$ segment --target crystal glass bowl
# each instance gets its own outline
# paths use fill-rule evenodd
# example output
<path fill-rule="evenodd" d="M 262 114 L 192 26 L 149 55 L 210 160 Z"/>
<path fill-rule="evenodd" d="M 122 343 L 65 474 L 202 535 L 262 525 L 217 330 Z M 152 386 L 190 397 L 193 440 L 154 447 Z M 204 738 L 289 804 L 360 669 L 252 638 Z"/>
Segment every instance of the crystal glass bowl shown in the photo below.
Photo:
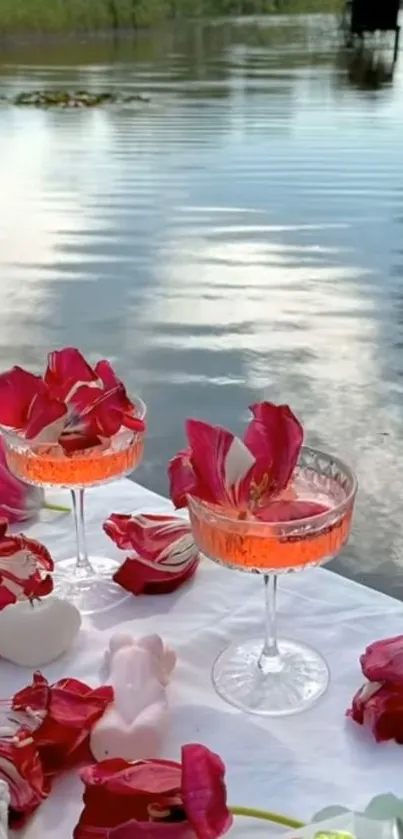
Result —
<path fill-rule="evenodd" d="M 46 488 L 68 488 L 71 492 L 76 534 L 77 556 L 57 561 L 55 573 L 55 590 L 59 596 L 63 596 L 75 603 L 84 615 L 111 608 L 128 595 L 113 581 L 112 576 L 119 566 L 119 562 L 109 557 L 89 556 L 87 551 L 84 516 L 84 489 L 117 480 L 133 472 L 142 461 L 145 433 L 121 428 L 107 443 L 88 449 L 76 451 L 67 455 L 59 444 L 34 444 L 21 434 L 2 427 L 2 434 L 5 442 L 7 462 L 11 471 L 19 478 L 25 482 Z M 146 415 L 146 405 L 138 398 L 133 398 L 137 418 L 144 419 Z"/>
<path fill-rule="evenodd" d="M 266 608 L 265 639 L 253 639 L 232 645 L 220 654 L 213 667 L 213 681 L 218 693 L 232 704 L 250 712 L 271 715 L 290 714 L 308 707 L 326 690 L 329 679 L 328 666 L 319 653 L 304 644 L 290 640 L 277 640 L 275 613 L 278 574 L 322 564 L 335 556 L 347 541 L 350 533 L 357 482 L 353 472 L 340 459 L 308 447 L 303 447 L 284 500 L 319 504 L 326 510 L 318 514 L 292 520 L 263 521 L 252 516 L 240 517 L 238 510 L 229 510 L 189 497 L 189 513 L 195 542 L 204 556 L 230 569 L 262 574 L 264 579 Z"/>

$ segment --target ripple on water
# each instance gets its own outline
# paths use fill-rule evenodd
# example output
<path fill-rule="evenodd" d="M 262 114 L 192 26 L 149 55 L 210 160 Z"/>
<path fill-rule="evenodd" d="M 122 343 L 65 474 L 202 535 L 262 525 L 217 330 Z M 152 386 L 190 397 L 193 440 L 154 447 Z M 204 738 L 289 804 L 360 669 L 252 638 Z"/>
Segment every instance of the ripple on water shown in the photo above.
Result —
<path fill-rule="evenodd" d="M 280 18 L 151 34 L 135 42 L 71 45 L 37 53 L 34 48 L 3 56 L 2 79 L 6 95 L 27 88 L 61 86 L 151 92 L 151 103 L 140 107 L 78 112 L 1 109 L 0 116 L 1 191 L 0 196 L 0 258 L 2 262 L 0 352 L 2 367 L 15 362 L 36 367 L 50 345 L 78 344 L 92 357 L 110 355 L 131 387 L 138 388 L 150 407 L 149 449 L 139 475 L 152 489 L 166 491 L 165 463 L 182 442 L 183 418 L 194 414 L 240 430 L 246 418 L 246 405 L 260 397 L 289 401 L 306 423 L 308 440 L 338 451 L 358 469 L 361 486 L 353 541 L 342 562 L 342 570 L 400 594 L 402 574 L 401 455 L 403 440 L 403 260 L 402 256 L 403 188 L 401 141 L 403 122 L 401 61 L 390 79 L 387 66 L 377 68 L 355 64 L 338 49 L 336 20 L 320 17 Z"/>

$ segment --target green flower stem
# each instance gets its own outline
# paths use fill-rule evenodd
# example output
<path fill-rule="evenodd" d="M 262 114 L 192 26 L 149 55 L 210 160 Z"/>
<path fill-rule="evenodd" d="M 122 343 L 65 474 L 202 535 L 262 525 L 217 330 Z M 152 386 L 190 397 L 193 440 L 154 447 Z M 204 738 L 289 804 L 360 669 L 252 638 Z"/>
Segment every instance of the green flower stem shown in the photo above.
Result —
<path fill-rule="evenodd" d="M 289 818 L 280 814 L 268 811 L 265 811 L 253 808 L 241 807 L 234 806 L 229 808 L 231 813 L 235 816 L 241 816 L 268 821 L 279 825 L 293 829 L 299 829 L 305 826 L 303 822 Z"/>
<path fill-rule="evenodd" d="M 46 502 L 43 504 L 43 508 L 49 510 L 57 512 L 65 513 L 69 513 L 71 512 L 71 508 L 70 507 L 61 505 L 53 504 Z"/>

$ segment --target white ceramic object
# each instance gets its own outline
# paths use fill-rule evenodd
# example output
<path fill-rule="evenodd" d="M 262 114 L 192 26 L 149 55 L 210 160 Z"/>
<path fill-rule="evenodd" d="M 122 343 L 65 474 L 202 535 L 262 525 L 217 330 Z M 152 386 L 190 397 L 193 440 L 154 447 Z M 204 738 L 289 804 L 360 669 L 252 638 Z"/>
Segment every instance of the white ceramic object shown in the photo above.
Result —
<path fill-rule="evenodd" d="M 71 647 L 79 631 L 81 623 L 81 617 L 77 608 L 72 604 L 53 595 L 49 595 L 39 601 L 35 601 L 33 605 L 28 601 L 21 601 L 7 606 L 0 611 L 0 657 L 8 660 L 15 664 L 35 669 L 48 664 L 57 659 Z"/>
<path fill-rule="evenodd" d="M 8 835 L 8 807 L 10 798 L 9 793 L 9 789 L 7 783 L 1 780 L 0 781 L 0 839 L 7 839 Z"/>
<path fill-rule="evenodd" d="M 147 636 L 136 640 L 131 635 L 117 635 L 112 637 L 106 657 L 108 672 L 107 682 L 114 688 L 114 702 L 108 707 L 100 720 L 95 724 L 90 737 L 90 749 L 97 762 L 107 758 L 122 758 L 131 761 L 159 757 L 163 740 L 169 721 L 169 712 L 166 689 L 176 662 L 176 653 L 166 646 L 158 635 Z"/>

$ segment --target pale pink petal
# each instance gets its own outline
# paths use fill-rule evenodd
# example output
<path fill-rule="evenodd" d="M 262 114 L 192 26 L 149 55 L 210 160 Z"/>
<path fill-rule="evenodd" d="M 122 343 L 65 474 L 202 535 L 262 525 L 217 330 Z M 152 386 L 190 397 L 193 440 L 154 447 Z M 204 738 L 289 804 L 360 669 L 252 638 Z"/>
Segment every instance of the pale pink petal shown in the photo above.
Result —
<path fill-rule="evenodd" d="M 253 500 L 256 502 L 276 496 L 286 487 L 296 466 L 303 441 L 303 428 L 288 406 L 284 405 L 277 406 L 271 403 L 264 402 L 250 406 L 254 418 L 250 423 L 244 436 L 244 442 L 255 457 L 256 463 L 253 473 Z"/>
<path fill-rule="evenodd" d="M 170 496 L 174 504 L 177 509 L 186 507 L 188 503 L 187 498 L 188 495 L 198 495 L 199 488 L 197 478 L 191 460 L 191 451 L 187 449 L 178 452 L 170 461 L 168 467 L 169 487 Z"/>
<path fill-rule="evenodd" d="M 67 419 L 67 409 L 64 403 L 57 400 L 45 393 L 37 396 L 31 405 L 25 431 L 27 439 L 34 441 L 35 444 L 56 443 L 61 435 Z"/>
<path fill-rule="evenodd" d="M 198 839 L 218 839 L 228 831 L 232 824 L 232 816 L 228 809 L 225 781 L 225 767 L 219 756 L 212 752 L 203 745 L 195 744 L 190 744 L 182 747 L 182 795 L 187 817 L 194 829 Z"/>
<path fill-rule="evenodd" d="M 367 679 L 373 682 L 392 682 L 395 684 L 403 685 L 403 634 L 395 637 L 380 640 L 373 643 L 367 647 L 360 659 L 362 670 Z"/>
<path fill-rule="evenodd" d="M 245 481 L 251 473 L 251 469 L 254 463 L 254 457 L 243 443 L 230 432 L 225 429 L 194 419 L 189 419 L 186 423 L 186 431 L 190 449 L 193 468 L 197 479 L 196 496 L 209 503 L 226 504 L 234 505 L 247 500 L 247 485 Z M 242 489 L 243 498 L 239 497 Z"/>
<path fill-rule="evenodd" d="M 10 428 L 21 429 L 25 427 L 29 410 L 35 397 L 46 390 L 45 386 L 41 378 L 17 366 L 0 375 L 0 424 Z"/>

